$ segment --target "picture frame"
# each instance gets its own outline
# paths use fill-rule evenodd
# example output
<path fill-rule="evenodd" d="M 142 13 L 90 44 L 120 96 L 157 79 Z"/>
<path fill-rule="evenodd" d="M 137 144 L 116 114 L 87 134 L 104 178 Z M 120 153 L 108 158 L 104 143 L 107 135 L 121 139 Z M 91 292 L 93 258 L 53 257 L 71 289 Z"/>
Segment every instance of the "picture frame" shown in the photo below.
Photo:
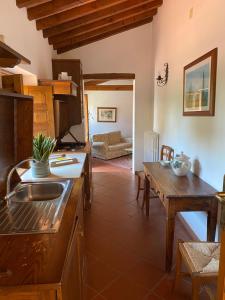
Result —
<path fill-rule="evenodd" d="M 115 123 L 117 120 L 117 108 L 115 107 L 97 107 L 97 122 L 106 122 Z"/>
<path fill-rule="evenodd" d="M 215 48 L 186 66 L 184 67 L 183 94 L 183 116 L 215 116 L 215 106 L 216 86 L 217 66 L 217 62 L 218 50 L 219 49 Z"/>

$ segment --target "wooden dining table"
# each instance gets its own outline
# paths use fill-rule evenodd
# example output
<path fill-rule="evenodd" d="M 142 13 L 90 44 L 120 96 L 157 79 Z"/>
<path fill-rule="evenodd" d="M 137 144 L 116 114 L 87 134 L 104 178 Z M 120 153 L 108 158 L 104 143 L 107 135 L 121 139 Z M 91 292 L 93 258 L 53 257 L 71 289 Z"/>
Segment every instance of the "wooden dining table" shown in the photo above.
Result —
<path fill-rule="evenodd" d="M 158 162 L 145 162 L 144 165 L 145 178 L 144 191 L 144 199 L 146 210 L 146 215 L 149 216 L 150 204 L 150 193 L 151 189 L 158 196 L 166 210 L 166 258 L 165 267 L 167 272 L 171 271 L 173 255 L 174 232 L 175 228 L 175 217 L 178 212 L 193 211 L 203 211 L 207 213 L 207 241 L 215 241 L 215 236 L 217 221 L 218 202 L 215 196 L 217 191 L 199 177 L 190 172 L 185 176 L 180 177 L 175 175 L 170 167 L 164 167 Z"/>

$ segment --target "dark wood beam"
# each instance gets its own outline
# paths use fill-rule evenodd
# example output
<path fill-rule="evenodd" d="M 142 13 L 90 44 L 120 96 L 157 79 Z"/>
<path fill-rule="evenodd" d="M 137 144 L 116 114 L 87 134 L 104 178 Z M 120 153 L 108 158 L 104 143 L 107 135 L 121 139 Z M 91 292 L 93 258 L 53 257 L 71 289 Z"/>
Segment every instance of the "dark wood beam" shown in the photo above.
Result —
<path fill-rule="evenodd" d="M 107 80 L 105 81 L 114 80 L 134 80 L 135 78 L 135 74 L 133 73 L 95 73 L 91 74 L 83 74 L 83 80 Z"/>
<path fill-rule="evenodd" d="M 90 2 L 94 2 L 96 0 L 53 0 L 50 2 L 46 3 L 27 9 L 28 18 L 29 20 L 33 20 L 43 18 L 62 12 L 66 10 L 83 5 Z"/>
<path fill-rule="evenodd" d="M 152 15 L 151 11 L 149 11 L 130 17 L 116 23 L 105 26 L 99 29 L 95 29 L 92 31 L 78 35 L 69 39 L 66 39 L 60 42 L 54 44 L 53 47 L 55 50 L 60 48 L 64 48 L 64 47 L 73 45 L 89 39 L 99 35 L 106 34 L 109 32 L 121 29 L 136 23 L 141 22 L 144 20 L 149 19 L 147 20 L 152 20 Z"/>
<path fill-rule="evenodd" d="M 69 31 L 63 34 L 62 34 L 49 38 L 49 44 L 55 44 L 63 41 L 78 35 L 81 34 L 87 33 L 94 30 L 99 29 L 108 25 L 112 25 L 120 21 L 122 21 L 130 17 L 133 17 L 138 15 L 141 13 L 145 12 L 149 12 L 149 16 L 153 16 L 157 13 L 157 9 L 152 9 L 152 5 L 153 4 L 149 3 L 148 4 L 142 5 L 114 15 L 95 22 L 90 24 L 86 25 L 80 27 Z"/>
<path fill-rule="evenodd" d="M 43 30 L 43 33 L 44 37 L 50 37 L 61 34 L 70 30 L 84 26 L 103 19 L 107 17 L 112 17 L 116 14 L 121 13 L 134 8 L 138 8 L 140 5 L 149 4 L 151 5 L 152 9 L 159 7 L 163 2 L 163 0 L 126 0 L 125 2 L 113 5 L 113 6 L 105 8 L 104 9 L 87 15 L 82 17 L 78 17 L 77 19 L 76 15 L 73 20 L 68 22 L 63 23 L 59 25 L 49 28 Z"/>
<path fill-rule="evenodd" d="M 98 35 L 82 41 L 69 46 L 66 46 L 62 48 L 57 49 L 57 53 L 59 54 L 75 49 L 95 42 L 109 37 L 123 32 L 129 30 L 146 24 L 152 22 L 153 18 L 151 17 L 142 21 L 134 23 L 130 25 L 125 26 L 119 29 L 114 30 L 107 32 L 108 33 Z"/>
<path fill-rule="evenodd" d="M 85 85 L 84 87 L 85 91 L 132 91 L 133 89 L 133 85 L 91 85 L 93 86 L 89 85 Z"/>
<path fill-rule="evenodd" d="M 114 4 L 119 3 L 125 2 L 125 0 L 98 0 L 91 3 L 88 3 L 79 7 L 74 8 L 54 15 L 44 18 L 41 19 L 36 21 L 36 25 L 38 30 L 42 30 L 46 28 L 52 27 L 74 19 L 94 12 L 99 11 L 107 7 L 113 6 Z"/>
<path fill-rule="evenodd" d="M 91 81 L 87 81 L 83 84 L 86 86 L 90 86 L 97 85 L 107 82 L 109 80 L 89 80 Z"/>
<path fill-rule="evenodd" d="M 28 8 L 39 5 L 44 3 L 51 2 L 51 0 L 16 0 L 16 4 L 19 8 L 23 8 L 24 7 Z"/>

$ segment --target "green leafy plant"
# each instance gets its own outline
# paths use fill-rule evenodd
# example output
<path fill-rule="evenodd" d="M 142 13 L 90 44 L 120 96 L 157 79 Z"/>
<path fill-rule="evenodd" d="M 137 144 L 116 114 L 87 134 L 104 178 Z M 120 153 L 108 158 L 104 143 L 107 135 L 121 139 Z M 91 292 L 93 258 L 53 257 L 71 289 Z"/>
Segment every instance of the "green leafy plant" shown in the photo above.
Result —
<path fill-rule="evenodd" d="M 47 137 L 41 134 L 38 134 L 37 136 L 33 138 L 33 158 L 41 162 L 45 162 L 48 161 L 49 157 L 54 150 L 54 149 L 56 145 L 56 140 L 50 137 Z"/>

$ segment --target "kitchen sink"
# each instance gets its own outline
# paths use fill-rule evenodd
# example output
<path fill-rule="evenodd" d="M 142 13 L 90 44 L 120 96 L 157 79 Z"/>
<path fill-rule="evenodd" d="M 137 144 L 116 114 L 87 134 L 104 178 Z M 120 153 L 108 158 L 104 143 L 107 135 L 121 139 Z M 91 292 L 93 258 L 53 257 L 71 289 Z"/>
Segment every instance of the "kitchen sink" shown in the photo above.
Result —
<path fill-rule="evenodd" d="M 8 200 L 8 205 L 0 206 L 0 234 L 21 234 L 44 233 L 57 233 L 60 227 L 64 211 L 71 193 L 73 185 L 73 180 L 69 179 L 65 180 L 51 181 L 28 183 L 20 183 L 10 194 Z"/>
<path fill-rule="evenodd" d="M 19 184 L 15 189 L 11 196 L 10 201 L 21 201 L 25 202 L 32 201 L 44 201 L 55 200 L 59 198 L 63 193 L 64 189 L 65 191 L 66 184 L 61 182 L 38 182 L 36 183 L 29 183 Z"/>

